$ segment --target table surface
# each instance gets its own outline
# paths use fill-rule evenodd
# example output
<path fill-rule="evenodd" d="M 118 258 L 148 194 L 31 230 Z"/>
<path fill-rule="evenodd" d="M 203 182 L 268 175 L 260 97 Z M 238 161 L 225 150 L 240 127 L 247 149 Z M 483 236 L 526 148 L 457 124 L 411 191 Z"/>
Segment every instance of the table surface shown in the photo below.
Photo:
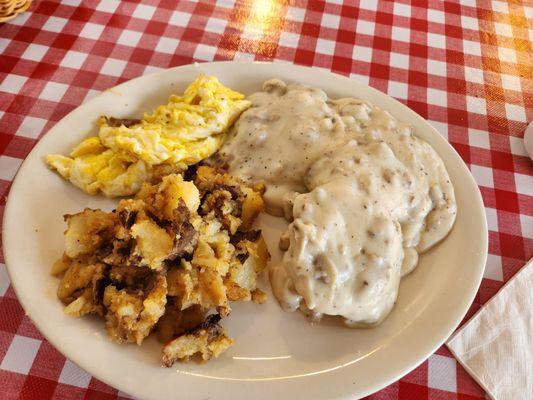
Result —
<path fill-rule="evenodd" d="M 0 221 L 14 174 L 37 140 L 68 112 L 100 92 L 126 80 L 161 69 L 194 62 L 218 60 L 274 60 L 328 69 L 368 84 L 400 100 L 427 119 L 448 139 L 470 168 L 480 188 L 486 207 L 490 244 L 484 280 L 466 319 L 491 297 L 533 254 L 533 163 L 527 158 L 521 137 L 527 124 L 533 117 L 532 64 L 533 10 L 517 1 L 510 2 L 481 0 L 392 2 L 388 1 L 297 1 L 206 1 L 151 1 L 137 2 L 64 0 L 60 1 L 34 1 L 29 11 L 0 26 Z M 0 249 L 0 385 L 3 399 L 106 399 L 127 398 L 126 394 L 102 383 L 66 359 L 44 339 L 23 312 L 9 281 Z M 369 399 L 484 399 L 484 391 L 473 381 L 444 346 L 415 370 Z"/>

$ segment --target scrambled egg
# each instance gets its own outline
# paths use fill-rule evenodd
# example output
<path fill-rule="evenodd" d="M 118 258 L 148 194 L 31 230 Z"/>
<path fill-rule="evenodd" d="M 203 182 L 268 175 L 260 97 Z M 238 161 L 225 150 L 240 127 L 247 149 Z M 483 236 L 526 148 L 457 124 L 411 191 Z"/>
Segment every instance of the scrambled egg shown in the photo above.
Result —
<path fill-rule="evenodd" d="M 131 120 L 129 124 L 103 117 L 99 121 L 99 132 L 98 136 L 88 138 L 74 148 L 69 157 L 58 155 L 48 155 L 45 160 L 49 166 L 76 186 L 92 195 L 102 192 L 105 196 L 112 197 L 125 196 L 135 194 L 140 188 L 142 183 L 169 173 L 181 171 L 215 153 L 221 146 L 227 130 L 239 116 L 251 103 L 245 99 L 243 95 L 224 86 L 214 77 L 201 75 L 187 88 L 182 96 L 171 95 L 168 104 L 160 106 L 150 114 L 145 114 L 140 121 Z"/>

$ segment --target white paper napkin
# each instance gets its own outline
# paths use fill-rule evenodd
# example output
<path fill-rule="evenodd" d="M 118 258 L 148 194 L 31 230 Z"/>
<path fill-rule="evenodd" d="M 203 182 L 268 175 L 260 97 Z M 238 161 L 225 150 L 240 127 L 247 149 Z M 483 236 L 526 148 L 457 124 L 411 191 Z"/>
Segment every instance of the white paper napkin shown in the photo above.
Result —
<path fill-rule="evenodd" d="M 518 400 L 533 399 L 533 258 L 491 299 L 457 332 L 446 343 L 449 349 L 470 374 L 485 390 L 490 397 L 497 400 Z"/>

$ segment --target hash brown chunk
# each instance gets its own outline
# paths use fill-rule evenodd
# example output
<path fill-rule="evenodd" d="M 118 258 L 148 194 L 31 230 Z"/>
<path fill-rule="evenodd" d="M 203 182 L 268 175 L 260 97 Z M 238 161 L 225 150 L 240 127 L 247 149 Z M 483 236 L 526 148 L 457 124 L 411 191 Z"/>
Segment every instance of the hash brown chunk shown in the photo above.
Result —
<path fill-rule="evenodd" d="M 62 275 L 57 294 L 59 299 L 65 304 L 65 313 L 77 317 L 92 313 L 103 317 L 109 338 L 115 342 L 140 344 L 154 331 L 163 343 L 163 364 L 169 366 L 176 361 L 186 361 L 197 353 L 204 362 L 217 356 L 234 343 L 218 322 L 231 313 L 230 301 L 246 301 L 263 302 L 267 296 L 257 287 L 257 277 L 265 267 L 270 256 L 260 231 L 250 229 L 254 219 L 264 209 L 260 189 L 248 187 L 241 181 L 220 170 L 202 165 L 187 175 L 172 174 L 165 176 L 156 184 L 145 184 L 133 199 L 123 199 L 112 212 L 86 209 L 79 213 L 66 216 L 65 252 L 52 268 L 52 274 Z"/>
<path fill-rule="evenodd" d="M 207 361 L 214 357 L 218 357 L 221 353 L 234 344 L 234 340 L 227 336 L 224 329 L 218 323 L 221 318 L 219 314 L 211 314 L 199 326 L 188 331 L 165 345 L 162 350 L 163 365 L 169 367 L 176 361 L 180 360 L 185 361 L 196 355 L 200 356 L 202 361 Z"/>

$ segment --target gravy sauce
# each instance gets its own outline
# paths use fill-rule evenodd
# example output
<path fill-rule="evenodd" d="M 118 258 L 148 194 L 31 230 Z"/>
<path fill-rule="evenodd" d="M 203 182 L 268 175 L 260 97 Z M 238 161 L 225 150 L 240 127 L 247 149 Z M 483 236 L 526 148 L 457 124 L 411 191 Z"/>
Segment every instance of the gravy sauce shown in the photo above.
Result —
<path fill-rule="evenodd" d="M 453 188 L 443 163 L 431 146 L 414 135 L 411 128 L 377 107 L 356 99 L 329 100 L 323 91 L 297 84 L 287 85 L 278 79 L 265 82 L 263 90 L 250 96 L 252 107 L 243 113 L 235 125 L 231 137 L 220 151 L 220 155 L 227 164 L 231 173 L 251 183 L 262 183 L 266 185 L 265 200 L 268 212 L 274 215 L 284 215 L 291 223 L 288 229 L 289 244 L 281 263 L 270 267 L 270 279 L 274 294 L 284 309 L 294 311 L 298 308 L 318 319 L 322 314 L 339 315 L 351 326 L 378 324 L 387 316 L 396 300 L 401 277 L 412 271 L 418 263 L 418 254 L 428 250 L 447 235 L 453 225 L 457 211 Z"/>
<path fill-rule="evenodd" d="M 291 193 L 300 193 L 307 192 L 304 181 L 304 176 L 311 165 L 327 151 L 341 145 L 346 139 L 346 133 L 340 117 L 327 101 L 327 95 L 321 90 L 298 85 L 288 85 L 278 80 L 269 80 L 264 85 L 264 91 L 252 94 L 248 99 L 254 105 L 239 118 L 234 127 L 234 137 L 226 142 L 218 154 L 229 164 L 230 172 L 250 182 L 260 182 L 266 185 L 265 199 L 267 210 L 270 214 L 281 216 Z"/>

